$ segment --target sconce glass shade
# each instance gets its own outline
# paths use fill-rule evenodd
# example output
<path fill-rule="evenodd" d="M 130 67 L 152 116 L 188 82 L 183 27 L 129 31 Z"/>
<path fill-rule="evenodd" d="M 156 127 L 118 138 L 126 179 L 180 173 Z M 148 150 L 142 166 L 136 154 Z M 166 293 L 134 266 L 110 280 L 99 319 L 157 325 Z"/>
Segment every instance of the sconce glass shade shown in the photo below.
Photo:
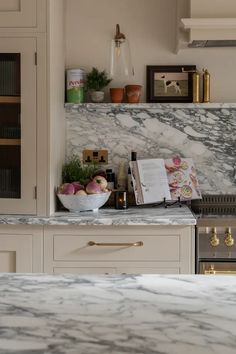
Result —
<path fill-rule="evenodd" d="M 110 76 L 112 77 L 116 77 L 129 76 L 134 75 L 134 72 L 132 64 L 130 48 L 128 40 L 125 37 L 119 30 L 119 25 L 117 25 L 117 30 L 116 37 L 112 40 L 111 44 L 110 63 Z"/>

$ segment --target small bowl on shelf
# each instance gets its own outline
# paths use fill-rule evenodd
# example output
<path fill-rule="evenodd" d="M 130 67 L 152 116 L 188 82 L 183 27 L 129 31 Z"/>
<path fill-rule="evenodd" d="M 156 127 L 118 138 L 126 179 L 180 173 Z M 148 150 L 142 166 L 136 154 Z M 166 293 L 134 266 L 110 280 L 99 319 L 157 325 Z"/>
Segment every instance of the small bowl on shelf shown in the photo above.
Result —
<path fill-rule="evenodd" d="M 65 208 L 66 208 L 71 212 L 76 212 L 74 213 L 85 211 L 96 211 L 106 203 L 110 196 L 111 192 L 111 191 L 107 192 L 104 192 L 95 194 L 81 195 L 75 195 L 57 194 L 58 197 L 61 202 Z"/>

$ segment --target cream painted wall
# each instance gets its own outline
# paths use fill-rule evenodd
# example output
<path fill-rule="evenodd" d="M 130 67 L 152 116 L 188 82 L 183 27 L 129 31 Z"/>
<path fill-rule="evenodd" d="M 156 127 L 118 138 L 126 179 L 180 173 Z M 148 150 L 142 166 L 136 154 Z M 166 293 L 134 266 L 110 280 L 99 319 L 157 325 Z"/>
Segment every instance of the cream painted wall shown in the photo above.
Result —
<path fill-rule="evenodd" d="M 121 31 L 125 33 L 130 42 L 135 72 L 135 76 L 124 82 L 114 81 L 110 84 L 114 87 L 131 83 L 143 84 L 143 90 L 142 101 L 145 101 L 146 79 L 146 65 L 167 65 L 196 64 L 199 69 L 206 67 L 211 74 L 211 102 L 236 102 L 236 91 L 235 87 L 236 77 L 236 48 L 185 49 L 174 55 L 175 41 L 176 0 L 65 0 L 66 6 L 66 68 L 81 67 L 89 71 L 93 65 L 101 69 L 108 68 L 109 48 L 109 41 L 114 35 L 116 22 L 120 24 Z"/>

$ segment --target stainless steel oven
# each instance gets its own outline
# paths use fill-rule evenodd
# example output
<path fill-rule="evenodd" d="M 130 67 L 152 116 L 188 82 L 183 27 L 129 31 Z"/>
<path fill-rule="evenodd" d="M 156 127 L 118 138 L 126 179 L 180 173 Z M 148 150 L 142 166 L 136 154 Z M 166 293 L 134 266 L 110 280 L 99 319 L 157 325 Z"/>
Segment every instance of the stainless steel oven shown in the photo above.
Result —
<path fill-rule="evenodd" d="M 203 196 L 203 200 L 193 210 L 198 217 L 196 229 L 196 274 L 229 275 L 236 274 L 236 195 L 212 195 L 210 196 Z"/>
<path fill-rule="evenodd" d="M 224 220 L 218 218 L 216 223 L 216 219 L 212 225 L 212 220 L 208 219 L 199 220 L 198 225 L 196 229 L 196 273 L 201 274 L 212 274 L 216 275 L 229 274 L 236 274 L 236 219 L 230 221 L 230 225 Z M 199 224 L 203 224 L 204 223 L 209 226 L 200 226 Z M 217 224 L 219 226 L 211 226 Z M 225 226 L 221 225 L 225 223 Z"/>

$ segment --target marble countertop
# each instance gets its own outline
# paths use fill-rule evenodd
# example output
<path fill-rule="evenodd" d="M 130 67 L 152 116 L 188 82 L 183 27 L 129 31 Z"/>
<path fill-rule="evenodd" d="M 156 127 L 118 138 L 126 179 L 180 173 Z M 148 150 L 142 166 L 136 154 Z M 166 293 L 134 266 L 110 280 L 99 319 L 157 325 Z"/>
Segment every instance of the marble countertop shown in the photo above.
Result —
<path fill-rule="evenodd" d="M 128 275 L 101 276 L 0 274 L 0 354 L 121 354 L 125 353 L 142 354 L 220 354 L 224 353 L 234 354 L 236 346 L 236 276 L 194 276 Z"/>
<path fill-rule="evenodd" d="M 118 226 L 123 225 L 196 225 L 196 219 L 188 207 L 184 206 L 180 207 L 176 206 L 166 208 L 160 207 L 144 208 L 134 207 L 126 210 L 106 209 L 100 209 L 96 212 L 82 212 L 77 214 L 66 212 L 60 212 L 48 217 L 43 217 L 20 215 L 0 215 L 0 224 L 8 224 L 15 225 L 19 224 L 42 225 L 105 225 L 109 226 L 114 225 Z"/>

